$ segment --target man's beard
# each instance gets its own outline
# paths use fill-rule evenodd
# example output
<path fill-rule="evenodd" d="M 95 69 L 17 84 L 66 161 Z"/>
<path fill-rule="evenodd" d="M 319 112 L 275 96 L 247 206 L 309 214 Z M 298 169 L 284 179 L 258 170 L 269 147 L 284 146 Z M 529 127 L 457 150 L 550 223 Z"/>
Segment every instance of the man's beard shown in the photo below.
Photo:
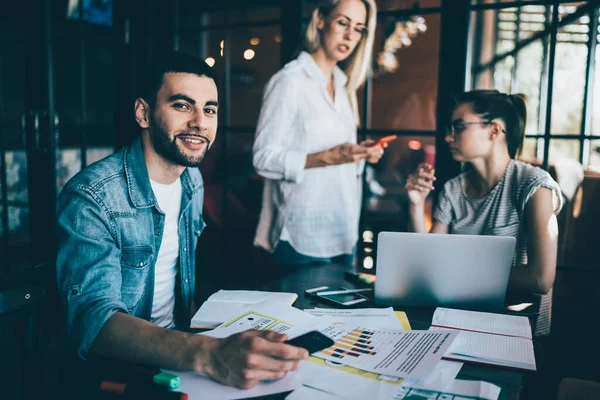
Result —
<path fill-rule="evenodd" d="M 151 130 L 150 135 L 153 147 L 160 156 L 173 164 L 188 167 L 198 167 L 204 157 L 210 146 L 210 139 L 203 135 L 197 133 L 181 132 L 175 135 L 171 141 L 168 129 L 158 125 L 151 117 Z M 176 142 L 178 136 L 196 137 L 205 141 L 206 145 L 199 156 L 188 156 L 180 149 Z"/>

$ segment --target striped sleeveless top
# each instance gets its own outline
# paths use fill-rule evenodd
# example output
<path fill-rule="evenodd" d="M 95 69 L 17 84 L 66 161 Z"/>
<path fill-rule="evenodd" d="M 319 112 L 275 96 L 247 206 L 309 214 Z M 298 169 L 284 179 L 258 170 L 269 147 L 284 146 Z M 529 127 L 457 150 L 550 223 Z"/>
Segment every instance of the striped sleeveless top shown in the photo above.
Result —
<path fill-rule="evenodd" d="M 562 197 L 559 186 L 546 171 L 523 162 L 511 160 L 507 167 L 503 177 L 487 196 L 477 199 L 469 198 L 466 193 L 464 183 L 466 172 L 448 181 L 444 186 L 438 197 L 438 202 L 434 210 L 433 219 L 448 226 L 449 233 L 456 234 L 511 236 L 516 238 L 516 246 L 513 262 L 513 267 L 527 267 L 527 231 L 524 219 L 525 207 L 527 202 L 539 187 L 549 188 L 553 194 L 553 207 L 557 215 L 562 206 Z M 540 311 L 536 327 L 536 336 L 549 334 L 550 328 L 552 301 L 552 290 L 541 297 Z"/>

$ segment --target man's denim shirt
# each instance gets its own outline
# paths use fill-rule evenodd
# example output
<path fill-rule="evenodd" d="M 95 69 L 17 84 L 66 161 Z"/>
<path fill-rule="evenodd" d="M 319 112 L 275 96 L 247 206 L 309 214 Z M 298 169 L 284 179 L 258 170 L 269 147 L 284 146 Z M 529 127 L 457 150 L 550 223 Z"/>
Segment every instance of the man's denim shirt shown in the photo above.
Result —
<path fill-rule="evenodd" d="M 165 219 L 165 215 L 160 209 L 152 190 L 139 137 L 128 147 L 84 169 L 68 182 L 60 194 L 57 208 L 59 245 L 57 261 L 57 276 L 59 295 L 66 309 L 68 334 L 80 357 L 84 358 L 105 322 L 116 312 L 127 313 L 150 321 L 154 291 L 155 264 L 161 243 Z M 176 285 L 175 321 L 179 327 L 189 322 L 189 313 L 195 285 L 195 251 L 198 238 L 205 225 L 202 218 L 203 182 L 198 168 L 187 168 L 181 176 L 182 200 L 179 224 L 179 272 Z"/>

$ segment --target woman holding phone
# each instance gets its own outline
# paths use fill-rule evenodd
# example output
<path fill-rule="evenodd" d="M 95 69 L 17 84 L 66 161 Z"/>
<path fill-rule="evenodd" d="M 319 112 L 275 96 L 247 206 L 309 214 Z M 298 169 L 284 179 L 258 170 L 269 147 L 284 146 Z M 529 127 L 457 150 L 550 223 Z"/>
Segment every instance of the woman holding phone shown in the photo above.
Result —
<path fill-rule="evenodd" d="M 373 0 L 325 0 L 314 11 L 306 31 L 304 49 L 297 58 L 272 77 L 266 86 L 253 149 L 253 163 L 258 173 L 265 178 L 261 215 L 254 244 L 274 253 L 277 265 L 304 265 L 312 263 L 352 263 L 357 240 L 361 200 L 361 176 L 365 160 L 375 164 L 382 157 L 384 145 L 370 140 L 357 144 L 357 125 L 359 121 L 356 91 L 364 81 L 370 65 L 376 19 L 376 7 Z"/>
<path fill-rule="evenodd" d="M 524 96 L 504 94 L 494 90 L 479 90 L 461 94 L 454 109 L 446 137 L 455 160 L 469 163 L 470 167 L 462 174 L 450 180 L 443 186 L 433 213 L 432 233 L 440 233 L 513 236 L 517 241 L 508 288 L 511 291 L 541 295 L 540 313 L 536 329 L 536 335 L 547 335 L 550 330 L 551 298 L 556 269 L 558 230 L 556 216 L 561 207 L 562 198 L 559 186 L 546 171 L 515 159 L 521 151 L 524 138 L 527 112 Z M 416 174 L 409 177 L 406 186 L 410 203 L 410 218 L 414 232 L 426 232 L 424 220 L 424 201 L 434 186 L 435 177 L 433 166 L 421 163 Z"/>

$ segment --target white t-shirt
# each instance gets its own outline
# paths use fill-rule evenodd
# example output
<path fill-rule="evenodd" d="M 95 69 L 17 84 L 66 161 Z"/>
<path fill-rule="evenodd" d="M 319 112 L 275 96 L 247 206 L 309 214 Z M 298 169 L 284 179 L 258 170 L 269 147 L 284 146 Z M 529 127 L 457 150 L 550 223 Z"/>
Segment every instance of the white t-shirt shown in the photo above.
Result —
<path fill-rule="evenodd" d="M 151 180 L 151 185 L 159 206 L 165 215 L 164 229 L 162 239 L 155 266 L 155 282 L 151 318 L 151 322 L 162 327 L 169 328 L 174 327 L 175 286 L 179 265 L 179 247 L 178 224 L 180 213 L 182 193 L 181 181 L 179 177 L 173 184 L 160 184 Z"/>

